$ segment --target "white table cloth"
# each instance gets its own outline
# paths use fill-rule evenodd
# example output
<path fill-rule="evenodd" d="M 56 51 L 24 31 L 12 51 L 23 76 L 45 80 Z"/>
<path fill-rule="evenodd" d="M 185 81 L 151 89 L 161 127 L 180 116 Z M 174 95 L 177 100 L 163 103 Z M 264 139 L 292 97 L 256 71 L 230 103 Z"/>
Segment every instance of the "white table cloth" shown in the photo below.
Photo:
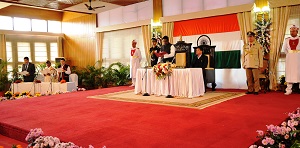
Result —
<path fill-rule="evenodd" d="M 287 53 L 286 58 L 286 82 L 299 83 L 300 81 L 300 54 L 299 52 L 297 53 Z"/>
<path fill-rule="evenodd" d="M 48 92 L 51 92 L 51 86 L 50 82 L 35 83 L 31 82 L 24 82 L 22 83 L 14 83 L 12 87 L 12 92 L 14 93 L 18 92 L 21 93 L 25 92 L 29 92 L 33 95 L 36 93 L 40 93 L 44 94 Z M 69 82 L 65 83 L 52 83 L 52 93 L 61 92 L 70 92 L 77 89 L 76 84 L 73 82 Z"/>
<path fill-rule="evenodd" d="M 146 92 L 152 95 L 156 95 L 159 96 L 163 95 L 166 96 L 168 95 L 186 97 L 191 98 L 195 97 L 202 96 L 204 95 L 205 89 L 203 79 L 202 69 L 200 68 L 187 68 L 185 69 L 173 69 L 173 71 L 172 75 L 168 78 L 161 80 L 157 80 L 155 74 L 152 69 L 147 69 L 147 75 L 145 75 L 146 69 L 139 69 L 137 70 L 136 79 L 135 90 L 135 94 L 144 93 Z M 170 83 L 167 82 L 170 81 Z"/>

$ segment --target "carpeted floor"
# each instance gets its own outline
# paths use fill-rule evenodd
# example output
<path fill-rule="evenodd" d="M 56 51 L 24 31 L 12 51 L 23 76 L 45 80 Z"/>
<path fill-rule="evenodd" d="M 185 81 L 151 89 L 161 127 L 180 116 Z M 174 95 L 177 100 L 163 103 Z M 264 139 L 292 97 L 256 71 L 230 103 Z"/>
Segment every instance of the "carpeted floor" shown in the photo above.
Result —
<path fill-rule="evenodd" d="M 4 148 L 10 148 L 14 145 L 20 145 L 23 147 L 21 148 L 25 148 L 29 145 L 27 143 L 21 142 L 11 138 L 7 137 L 4 136 L 0 134 L 0 147 L 2 146 Z"/>
<path fill-rule="evenodd" d="M 120 101 L 135 102 L 141 103 L 156 104 L 172 106 L 183 107 L 199 109 L 201 109 L 232 99 L 245 95 L 245 93 L 239 92 L 217 92 L 209 91 L 203 96 L 196 97 L 192 98 L 182 97 L 167 98 L 164 96 L 158 96 L 154 95 L 146 96 L 142 96 L 142 94 L 134 94 L 134 90 L 129 90 L 127 91 L 123 91 L 112 93 L 101 95 L 90 96 L 87 98 L 100 99 L 116 100 Z"/>
<path fill-rule="evenodd" d="M 251 144 L 256 141 L 256 129 L 266 129 L 266 124 L 278 124 L 287 117 L 287 113 L 293 111 L 300 106 L 300 94 L 294 94 L 286 97 L 283 93 L 273 92 L 256 96 L 252 95 L 247 95 L 230 100 L 201 110 L 186 108 L 160 105 L 119 101 L 100 99 L 93 99 L 87 98 L 88 96 L 101 95 L 114 92 L 130 90 L 132 88 L 126 87 L 111 88 L 52 96 L 2 102 L 0 102 L 0 124 L 9 124 L 27 131 L 31 128 L 41 127 L 46 135 L 56 136 L 65 141 L 71 141 L 86 148 L 90 143 L 96 147 L 101 147 L 105 145 L 110 148 L 129 147 L 187 147 L 210 148 L 247 148 Z"/>

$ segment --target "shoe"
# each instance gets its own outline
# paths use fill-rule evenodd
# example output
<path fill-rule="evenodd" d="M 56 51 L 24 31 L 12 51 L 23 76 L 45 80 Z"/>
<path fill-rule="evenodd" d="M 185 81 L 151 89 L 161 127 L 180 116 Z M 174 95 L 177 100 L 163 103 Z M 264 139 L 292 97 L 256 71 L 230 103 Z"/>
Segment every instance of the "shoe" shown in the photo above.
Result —
<path fill-rule="evenodd" d="M 285 95 L 289 95 L 293 92 L 287 92 L 285 93 L 283 94 Z"/>
<path fill-rule="evenodd" d="M 254 95 L 258 95 L 258 92 L 254 92 Z"/>
<path fill-rule="evenodd" d="M 244 94 L 253 94 L 253 92 L 250 92 L 248 91 Z"/>

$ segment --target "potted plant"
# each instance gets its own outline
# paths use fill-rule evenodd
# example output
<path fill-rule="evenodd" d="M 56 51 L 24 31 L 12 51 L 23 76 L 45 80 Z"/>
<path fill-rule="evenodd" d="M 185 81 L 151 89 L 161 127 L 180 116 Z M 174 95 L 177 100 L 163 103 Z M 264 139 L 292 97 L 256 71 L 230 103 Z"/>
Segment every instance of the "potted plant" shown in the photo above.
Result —
<path fill-rule="evenodd" d="M 112 69 L 112 75 L 114 83 L 117 86 L 122 86 L 128 84 L 129 80 L 130 71 L 130 67 L 129 66 L 125 66 L 125 65 L 119 62 L 111 64 L 109 68 Z"/>
<path fill-rule="evenodd" d="M 5 92 L 7 89 L 7 87 L 9 83 L 8 78 L 8 74 L 6 66 L 7 66 L 7 63 L 2 61 L 0 64 L 0 96 L 4 96 Z"/>

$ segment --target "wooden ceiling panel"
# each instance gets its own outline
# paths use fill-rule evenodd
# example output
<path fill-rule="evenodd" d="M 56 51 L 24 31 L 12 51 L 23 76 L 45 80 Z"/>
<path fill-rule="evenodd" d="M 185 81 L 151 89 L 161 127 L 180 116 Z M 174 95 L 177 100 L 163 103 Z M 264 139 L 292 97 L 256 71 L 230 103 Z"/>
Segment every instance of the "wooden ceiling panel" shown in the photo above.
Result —
<path fill-rule="evenodd" d="M 99 0 L 101 1 L 110 3 L 118 5 L 125 6 L 141 2 L 148 1 L 146 0 Z"/>
<path fill-rule="evenodd" d="M 83 2 L 83 0 L 0 0 L 2 2 L 8 2 L 8 3 L 24 5 L 29 6 L 33 6 L 37 7 L 53 9 L 58 10 L 62 10 L 64 9 Z"/>

